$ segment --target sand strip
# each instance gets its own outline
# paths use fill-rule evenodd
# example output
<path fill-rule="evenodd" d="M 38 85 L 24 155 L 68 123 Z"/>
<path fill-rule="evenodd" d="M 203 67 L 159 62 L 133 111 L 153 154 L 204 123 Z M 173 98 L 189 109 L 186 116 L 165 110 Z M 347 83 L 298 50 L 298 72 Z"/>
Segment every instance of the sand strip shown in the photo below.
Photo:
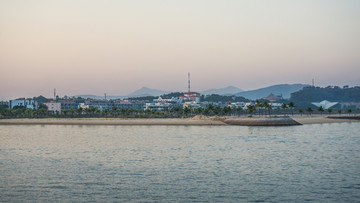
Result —
<path fill-rule="evenodd" d="M 196 126 L 209 125 L 227 125 L 221 121 L 209 120 L 204 120 L 182 119 L 128 119 L 116 118 L 112 119 L 102 118 L 70 118 L 62 119 L 64 118 L 59 119 L 55 118 L 46 118 L 42 119 L 4 119 L 0 120 L 0 125 L 192 125 Z"/>

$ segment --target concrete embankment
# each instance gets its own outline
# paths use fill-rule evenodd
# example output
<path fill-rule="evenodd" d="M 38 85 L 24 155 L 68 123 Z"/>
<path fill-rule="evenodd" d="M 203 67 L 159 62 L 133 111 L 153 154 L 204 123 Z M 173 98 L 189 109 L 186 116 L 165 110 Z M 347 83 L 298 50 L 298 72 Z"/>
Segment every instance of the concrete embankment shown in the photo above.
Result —
<path fill-rule="evenodd" d="M 248 118 L 230 118 L 223 121 L 225 123 L 231 125 L 235 125 L 254 126 L 284 126 L 303 125 L 289 117 L 272 117 L 258 118 L 250 117 Z"/>

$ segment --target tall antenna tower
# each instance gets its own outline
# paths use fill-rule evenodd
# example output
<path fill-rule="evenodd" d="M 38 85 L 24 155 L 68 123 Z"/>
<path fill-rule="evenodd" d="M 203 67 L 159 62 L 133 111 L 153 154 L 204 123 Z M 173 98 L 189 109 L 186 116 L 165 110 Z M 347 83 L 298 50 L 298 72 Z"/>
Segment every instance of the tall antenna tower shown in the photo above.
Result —
<path fill-rule="evenodd" d="M 54 87 L 54 101 L 56 98 L 56 89 Z"/>
<path fill-rule="evenodd" d="M 188 72 L 188 92 L 190 92 L 190 72 Z"/>

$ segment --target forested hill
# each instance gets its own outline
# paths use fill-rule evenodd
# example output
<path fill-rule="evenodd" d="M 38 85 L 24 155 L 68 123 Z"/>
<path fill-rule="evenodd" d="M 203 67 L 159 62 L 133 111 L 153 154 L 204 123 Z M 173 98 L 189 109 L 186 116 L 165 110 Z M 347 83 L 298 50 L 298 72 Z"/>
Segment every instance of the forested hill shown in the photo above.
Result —
<path fill-rule="evenodd" d="M 324 100 L 327 100 L 333 102 L 360 102 L 360 87 L 358 86 L 352 87 L 344 86 L 344 88 L 341 88 L 337 86 L 329 86 L 324 88 L 318 87 L 304 87 L 303 89 L 293 93 L 291 95 L 290 101 L 293 101 L 294 103 L 301 104 L 309 103 L 314 102 L 320 102 Z"/>

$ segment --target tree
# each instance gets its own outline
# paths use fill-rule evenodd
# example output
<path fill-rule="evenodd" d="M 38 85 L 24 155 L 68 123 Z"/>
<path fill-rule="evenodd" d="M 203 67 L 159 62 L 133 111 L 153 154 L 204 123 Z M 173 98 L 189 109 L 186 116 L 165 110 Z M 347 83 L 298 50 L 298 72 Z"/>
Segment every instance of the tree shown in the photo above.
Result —
<path fill-rule="evenodd" d="M 80 106 L 77 110 L 78 115 L 80 116 L 82 114 L 83 110 L 82 106 L 81 108 Z"/>
<path fill-rule="evenodd" d="M 67 110 L 61 110 L 61 113 L 66 116 L 68 112 Z"/>
<path fill-rule="evenodd" d="M 294 102 L 289 102 L 288 106 L 291 110 L 291 114 L 293 115 L 293 111 L 294 107 L 295 107 Z"/>
<path fill-rule="evenodd" d="M 338 111 L 339 116 L 340 114 L 341 116 L 342 111 L 340 108 Z"/>
<path fill-rule="evenodd" d="M 47 114 L 47 109 L 43 108 L 39 108 L 38 111 L 39 115 L 44 116 Z"/>
<path fill-rule="evenodd" d="M 260 117 L 261 114 L 261 110 L 262 104 L 259 99 L 256 99 L 255 103 L 255 107 L 258 111 Z"/>
<path fill-rule="evenodd" d="M 269 102 L 265 101 L 264 100 L 263 106 L 265 107 L 265 111 L 267 108 L 269 116 L 270 118 L 271 116 L 271 112 L 272 106 Z"/>
<path fill-rule="evenodd" d="M 318 110 L 321 114 L 321 116 L 324 111 L 323 107 L 321 105 L 318 109 Z"/>
<path fill-rule="evenodd" d="M 285 110 L 288 108 L 287 104 L 283 103 L 282 102 L 281 108 L 283 109 L 284 113 L 285 116 L 286 114 Z"/>
<path fill-rule="evenodd" d="M 242 110 L 243 112 L 243 108 L 240 106 L 239 105 L 236 109 L 236 111 L 238 115 L 239 117 Z"/>
<path fill-rule="evenodd" d="M 70 108 L 70 111 L 72 118 L 73 116 L 75 112 L 76 111 L 72 108 Z"/>
<path fill-rule="evenodd" d="M 252 116 L 253 112 L 257 110 L 256 109 L 254 105 L 248 105 L 247 108 L 246 112 L 251 114 L 249 115 Z"/>
<path fill-rule="evenodd" d="M 327 108 L 327 112 L 329 113 L 330 116 L 332 112 L 332 109 L 330 108 L 328 110 Z"/>
<path fill-rule="evenodd" d="M 303 109 L 299 109 L 299 113 L 301 114 L 302 117 L 303 111 L 304 113 Z"/>
<path fill-rule="evenodd" d="M 352 112 L 352 110 L 351 109 L 347 109 L 347 113 L 350 115 Z"/>
<path fill-rule="evenodd" d="M 26 117 L 33 117 L 33 110 L 29 108 L 25 110 L 25 113 Z"/>
<path fill-rule="evenodd" d="M 214 111 L 215 115 L 222 115 L 223 111 L 223 110 L 219 105 L 215 107 Z"/>
<path fill-rule="evenodd" d="M 311 107 L 309 107 L 305 110 L 309 113 L 310 116 L 313 111 Z"/>
<path fill-rule="evenodd" d="M 189 116 L 188 115 L 190 112 L 191 111 L 189 107 L 188 109 L 187 105 L 183 110 L 183 114 L 184 112 L 185 116 Z"/>
<path fill-rule="evenodd" d="M 231 113 L 232 110 L 230 106 L 225 106 L 227 107 L 224 107 L 223 111 L 225 115 L 229 115 L 227 114 Z"/>

